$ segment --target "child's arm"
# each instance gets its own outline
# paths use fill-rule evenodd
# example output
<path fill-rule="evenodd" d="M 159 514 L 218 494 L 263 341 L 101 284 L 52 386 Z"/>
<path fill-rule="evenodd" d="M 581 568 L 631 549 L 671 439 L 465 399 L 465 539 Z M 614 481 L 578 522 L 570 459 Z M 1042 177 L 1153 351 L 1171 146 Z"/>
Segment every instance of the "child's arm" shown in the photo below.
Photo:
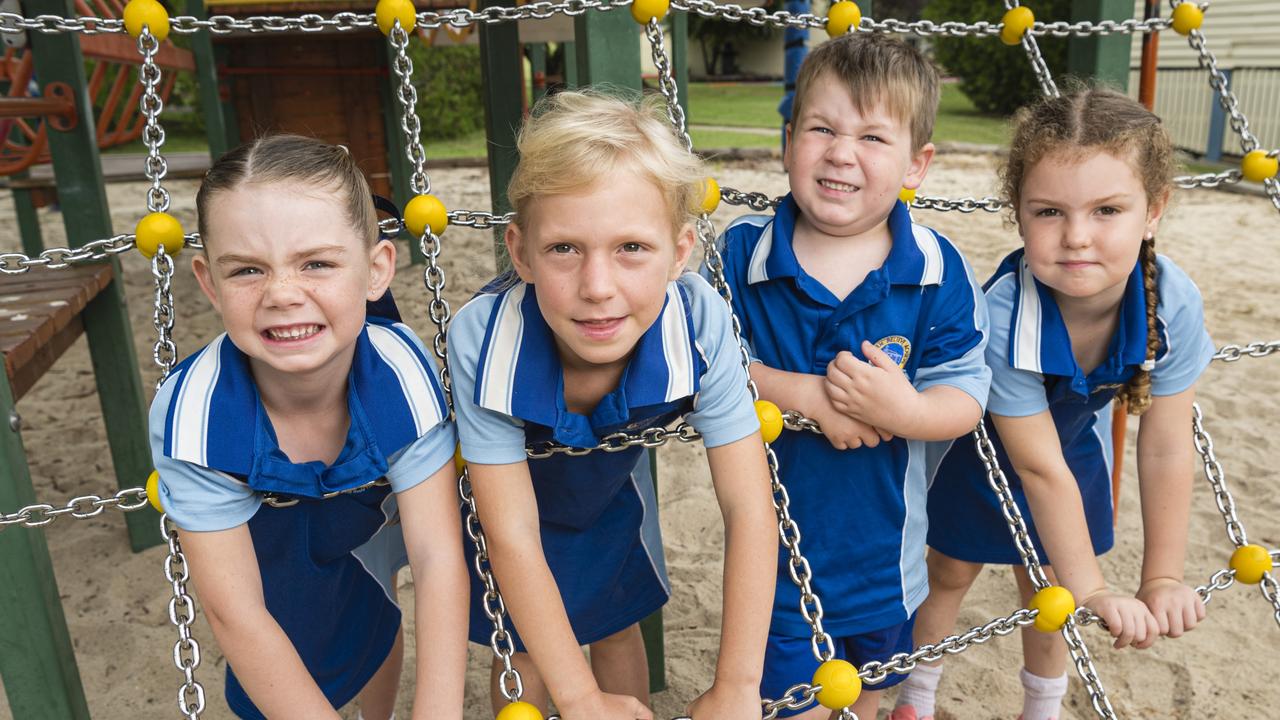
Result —
<path fill-rule="evenodd" d="M 1205 615 L 1203 603 L 1193 590 L 1183 582 L 1183 575 L 1193 477 L 1192 468 L 1193 446 L 1191 435 L 1187 430 L 1191 423 L 1194 387 L 1174 395 L 1153 397 L 1151 405 L 1141 417 L 1137 443 L 1137 456 L 1144 534 L 1144 553 L 1141 585 L 1136 597 L 1147 604 L 1156 619 L 1161 634 L 1177 637 L 1197 624 Z"/>
<path fill-rule="evenodd" d="M 1029 507 L 1058 582 L 1070 591 L 1079 605 L 1089 607 L 1105 621 L 1116 640 L 1113 646 L 1120 648 L 1130 645 L 1139 648 L 1149 647 L 1159 635 L 1156 620 L 1140 600 L 1115 593 L 1108 589 L 1093 551 L 1078 484 L 1064 457 L 1051 414 L 1047 410 L 1023 418 L 993 414 L 992 418 L 1014 469 L 1021 479 Z"/>
<path fill-rule="evenodd" d="M 860 361 L 847 351 L 839 353 L 829 365 L 824 387 L 831 404 L 842 413 L 897 436 L 919 440 L 950 440 L 971 431 L 982 416 L 982 406 L 967 392 L 949 385 L 937 384 L 918 392 L 907 376 L 889 356 L 869 342 L 864 341 L 861 350 L 869 362 Z"/>
<path fill-rule="evenodd" d="M 720 648 L 713 686 L 690 705 L 688 713 L 696 720 L 752 717 L 760 712 L 760 685 L 766 639 L 770 622 L 777 568 L 778 539 L 770 492 L 770 481 L 759 433 L 754 433 L 735 442 L 706 449 L 717 498 L 725 523 L 726 549 L 723 577 L 723 604 Z"/>
<path fill-rule="evenodd" d="M 633 697 L 607 694 L 600 689 L 577 643 L 558 588 L 546 561 L 541 544 L 538 507 L 526 461 L 502 465 L 469 464 L 475 501 L 487 537 L 490 560 L 500 588 L 506 589 L 503 599 L 533 661 L 539 669 L 564 720 L 652 720 L 652 713 Z"/>
<path fill-rule="evenodd" d="M 292 644 L 265 606 L 259 569 L 250 533 L 245 524 L 230 529 L 210 532 L 191 532 L 179 530 L 179 536 L 201 602 L 218 643 L 248 695 L 265 716 L 275 718 L 340 718 L 312 678 Z"/>
<path fill-rule="evenodd" d="M 413 716 L 420 718 L 462 719 L 463 714 L 464 682 L 466 672 L 469 580 L 462 544 L 462 534 L 457 497 L 457 484 L 453 463 L 449 462 L 420 484 L 396 495 L 415 588 L 415 633 L 418 652 Z"/>
<path fill-rule="evenodd" d="M 875 447 L 882 441 L 891 440 L 894 435 L 852 417 L 832 404 L 824 387 L 825 381 L 823 376 L 772 369 L 761 362 L 752 362 L 749 368 L 751 377 L 755 382 L 761 398 L 772 402 L 783 410 L 795 410 L 819 423 L 824 435 L 835 449 L 854 449 L 864 446 Z"/>

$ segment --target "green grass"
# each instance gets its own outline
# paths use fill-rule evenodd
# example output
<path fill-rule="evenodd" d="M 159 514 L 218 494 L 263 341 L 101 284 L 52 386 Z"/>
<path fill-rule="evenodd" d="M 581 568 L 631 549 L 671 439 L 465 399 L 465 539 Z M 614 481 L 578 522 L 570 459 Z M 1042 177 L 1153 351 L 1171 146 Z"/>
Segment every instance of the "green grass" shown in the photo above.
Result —
<path fill-rule="evenodd" d="M 690 133 L 695 149 L 718 150 L 733 148 L 764 148 L 781 149 L 780 132 L 772 135 L 718 130 L 708 130 L 693 128 Z"/>

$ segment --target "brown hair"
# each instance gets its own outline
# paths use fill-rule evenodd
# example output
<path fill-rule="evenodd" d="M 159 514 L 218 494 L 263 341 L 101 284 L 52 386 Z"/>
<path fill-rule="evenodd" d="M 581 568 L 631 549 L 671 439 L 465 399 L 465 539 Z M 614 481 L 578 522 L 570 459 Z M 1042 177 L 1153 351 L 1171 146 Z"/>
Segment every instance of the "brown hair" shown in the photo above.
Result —
<path fill-rule="evenodd" d="M 1172 187 L 1177 165 L 1171 138 L 1158 117 L 1127 96 L 1106 88 L 1079 88 L 1059 97 L 1045 98 L 1017 113 L 1008 159 L 1000 173 L 1002 187 L 1016 219 L 1021 198 L 1021 188 L 1029 169 L 1046 156 L 1066 153 L 1073 158 L 1102 151 L 1128 161 L 1143 185 L 1149 206 L 1166 200 Z M 1156 315 L 1159 300 L 1157 258 L 1152 235 L 1143 239 L 1139 257 L 1142 266 L 1148 329 L 1146 361 L 1116 396 L 1127 401 L 1129 414 L 1141 415 L 1150 405 L 1150 371 L 1160 344 Z"/>
<path fill-rule="evenodd" d="M 516 212 L 516 224 L 523 229 L 529 206 L 537 197 L 575 192 L 591 184 L 617 167 L 630 167 L 649 179 L 665 198 L 675 234 L 690 220 L 704 193 L 705 171 L 702 161 L 679 142 L 665 114 L 665 103 L 661 95 L 646 95 L 637 100 L 622 98 L 601 90 L 563 91 L 540 100 L 518 134 L 517 145 L 520 159 L 507 188 L 508 200 Z"/>
<path fill-rule="evenodd" d="M 274 134 L 262 137 L 231 150 L 216 161 L 206 173 L 197 194 L 198 225 L 201 238 L 207 249 L 209 203 L 217 193 L 232 190 L 243 184 L 292 181 L 336 192 L 345 198 L 347 216 L 351 226 L 370 247 L 378 238 L 377 218 L 368 182 L 345 147 L 329 144 L 317 139 L 293 134 Z"/>
<path fill-rule="evenodd" d="M 938 73 L 930 61 L 913 47 L 900 40 L 878 33 L 850 33 L 826 41 L 809 54 L 802 65 L 797 81 L 791 116 L 793 124 L 800 119 L 813 83 L 820 77 L 829 74 L 846 88 L 859 112 L 865 113 L 878 102 L 883 102 L 886 110 L 895 119 L 905 121 L 911 130 L 913 152 L 919 151 L 931 138 L 940 96 Z"/>

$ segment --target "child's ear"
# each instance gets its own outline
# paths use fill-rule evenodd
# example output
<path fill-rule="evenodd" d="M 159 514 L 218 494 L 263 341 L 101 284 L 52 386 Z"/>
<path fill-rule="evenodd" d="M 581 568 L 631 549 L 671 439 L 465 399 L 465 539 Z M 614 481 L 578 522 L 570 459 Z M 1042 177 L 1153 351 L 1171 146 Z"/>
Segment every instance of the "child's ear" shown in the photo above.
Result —
<path fill-rule="evenodd" d="M 907 169 L 907 173 L 903 182 L 903 186 L 908 189 L 917 189 L 923 182 L 936 151 L 934 143 L 927 143 L 915 152 Z"/>
<path fill-rule="evenodd" d="M 192 257 L 191 266 L 193 272 L 202 291 L 210 301 L 217 313 L 221 315 L 220 303 L 213 281 L 208 258 L 204 251 L 200 251 Z"/>
<path fill-rule="evenodd" d="M 695 231 L 692 225 L 686 223 L 681 229 L 675 238 L 676 250 L 669 276 L 669 281 L 677 279 L 684 271 L 697 239 Z"/>
<path fill-rule="evenodd" d="M 504 236 L 504 240 L 512 267 L 523 282 L 533 284 L 531 269 L 525 259 L 524 249 L 525 239 L 521 230 L 514 221 L 507 225 Z"/>
<path fill-rule="evenodd" d="M 1149 204 L 1147 213 L 1146 234 L 1153 236 L 1156 234 L 1163 215 L 1167 208 L 1170 195 L 1170 191 L 1166 190 Z"/>
<path fill-rule="evenodd" d="M 784 171 L 790 172 L 790 162 L 792 147 L 792 134 L 793 126 L 791 122 L 787 122 L 784 126 L 784 142 L 782 162 Z"/>
<path fill-rule="evenodd" d="M 394 275 L 396 255 L 396 246 L 390 241 L 382 238 L 371 248 L 369 258 L 369 266 L 370 274 L 367 298 L 370 302 L 375 301 L 383 295 L 389 286 Z"/>

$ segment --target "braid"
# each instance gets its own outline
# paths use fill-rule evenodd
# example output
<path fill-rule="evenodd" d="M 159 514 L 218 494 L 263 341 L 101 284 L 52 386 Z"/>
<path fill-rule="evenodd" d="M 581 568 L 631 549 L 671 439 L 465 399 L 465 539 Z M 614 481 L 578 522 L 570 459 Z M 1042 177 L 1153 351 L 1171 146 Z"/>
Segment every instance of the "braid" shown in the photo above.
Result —
<path fill-rule="evenodd" d="M 1159 300 L 1158 285 L 1158 270 L 1156 262 L 1155 241 L 1153 235 L 1143 239 L 1140 252 L 1140 258 L 1142 265 L 1147 317 L 1147 345 L 1146 360 L 1142 368 L 1137 370 L 1117 396 L 1128 401 L 1128 413 L 1134 415 L 1142 415 L 1150 406 L 1151 371 L 1160 343 L 1160 339 L 1157 327 L 1157 308 Z"/>

